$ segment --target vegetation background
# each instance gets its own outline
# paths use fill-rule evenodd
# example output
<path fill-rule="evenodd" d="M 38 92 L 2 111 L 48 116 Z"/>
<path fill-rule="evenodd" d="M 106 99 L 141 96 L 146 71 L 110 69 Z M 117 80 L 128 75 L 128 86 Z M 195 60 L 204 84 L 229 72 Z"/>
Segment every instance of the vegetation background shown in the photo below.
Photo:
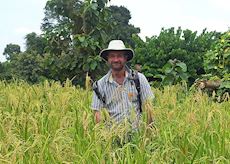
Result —
<path fill-rule="evenodd" d="M 75 161 L 82 163 L 92 162 L 97 163 L 150 163 L 154 161 L 162 163 L 229 163 L 230 136 L 229 129 L 230 121 L 229 104 L 230 80 L 230 31 L 220 33 L 213 31 L 209 32 L 205 28 L 201 34 L 187 29 L 176 28 L 162 29 L 158 36 L 147 37 L 144 41 L 138 35 L 140 29 L 129 23 L 131 16 L 129 10 L 124 7 L 112 6 L 106 7 L 108 0 L 49 0 L 45 8 L 45 15 L 42 25 L 42 34 L 30 33 L 25 36 L 26 48 L 22 53 L 20 46 L 15 44 L 7 44 L 4 53 L 8 61 L 0 63 L 0 161 L 4 163 L 67 163 Z M 145 116 L 142 121 L 140 131 L 135 134 L 131 142 L 124 142 L 123 145 L 115 144 L 117 140 L 123 141 L 123 134 L 127 127 L 113 127 L 110 132 L 103 124 L 95 126 L 90 108 L 91 96 L 91 91 L 85 83 L 88 74 L 93 81 L 99 79 L 108 69 L 105 63 L 98 55 L 101 49 L 105 48 L 111 39 L 121 39 L 125 42 L 127 47 L 134 48 L 135 56 L 129 66 L 133 68 L 135 64 L 142 64 L 142 70 L 154 88 L 156 98 L 154 104 L 154 113 L 156 120 L 156 128 L 149 128 L 145 123 Z M 217 88 L 207 88 L 208 94 L 197 91 L 196 87 L 201 80 L 205 85 L 209 81 L 220 82 Z M 104 112 L 104 119 L 108 118 L 106 112 Z M 205 90 L 205 86 L 200 89 Z"/>
<path fill-rule="evenodd" d="M 153 81 L 158 86 L 163 85 L 175 84 L 181 81 L 187 81 L 189 85 L 192 85 L 196 79 L 200 79 L 214 77 L 220 79 L 224 78 L 229 80 L 229 52 L 230 37 L 229 30 L 223 33 L 219 33 L 214 31 L 209 32 L 205 29 L 199 34 L 195 31 L 187 29 L 176 28 L 162 29 L 158 36 L 147 37 L 144 42 L 138 35 L 141 30 L 129 23 L 131 15 L 128 9 L 124 7 L 112 6 L 107 7 L 108 0 L 87 0 L 83 1 L 79 0 L 69 0 L 65 1 L 59 0 L 49 0 L 44 8 L 45 16 L 41 25 L 42 33 L 39 35 L 33 32 L 26 35 L 25 39 L 26 45 L 25 51 L 21 52 L 20 46 L 12 43 L 5 46 L 4 54 L 8 60 L 0 64 L 0 79 L 10 81 L 13 79 L 21 79 L 33 84 L 41 82 L 45 80 L 52 80 L 64 82 L 67 78 L 72 80 L 73 84 L 83 86 L 87 71 L 93 80 L 99 79 L 108 69 L 106 65 L 98 55 L 101 49 L 105 48 L 111 39 L 120 39 L 124 41 L 128 47 L 133 48 L 135 52 L 135 58 L 130 65 L 132 67 L 136 64 L 141 64 L 143 73 L 148 77 L 149 81 Z M 174 60 L 178 62 L 174 63 L 168 60 Z"/>

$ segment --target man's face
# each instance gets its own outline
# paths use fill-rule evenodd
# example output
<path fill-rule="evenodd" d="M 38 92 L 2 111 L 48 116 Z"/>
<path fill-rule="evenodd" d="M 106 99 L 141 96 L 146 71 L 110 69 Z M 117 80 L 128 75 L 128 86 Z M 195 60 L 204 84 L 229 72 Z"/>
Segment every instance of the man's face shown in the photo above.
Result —
<path fill-rule="evenodd" d="M 125 54 L 125 51 L 110 51 L 108 54 L 108 64 L 110 65 L 111 69 L 117 71 L 121 71 L 124 67 L 127 61 L 127 58 Z"/>

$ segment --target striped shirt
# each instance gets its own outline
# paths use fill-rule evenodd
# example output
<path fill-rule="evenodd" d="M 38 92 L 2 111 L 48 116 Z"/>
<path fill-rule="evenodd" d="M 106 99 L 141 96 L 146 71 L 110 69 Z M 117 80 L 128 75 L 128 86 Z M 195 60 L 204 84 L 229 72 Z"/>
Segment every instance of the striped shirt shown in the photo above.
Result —
<path fill-rule="evenodd" d="M 98 111 L 103 108 L 106 108 L 110 116 L 116 123 L 120 123 L 122 121 L 126 118 L 132 123 L 138 121 L 140 116 L 139 107 L 139 102 L 137 97 L 138 93 L 134 82 L 132 78 L 131 70 L 127 68 L 126 72 L 126 76 L 122 85 L 120 85 L 114 80 L 113 79 L 111 70 L 104 76 L 98 81 L 98 89 L 100 93 L 103 97 L 105 97 L 106 102 L 105 104 L 99 99 L 95 93 L 94 91 L 93 95 L 92 104 L 91 106 L 92 110 Z M 140 93 L 142 104 L 148 99 L 154 98 L 151 88 L 146 78 L 143 74 L 138 72 L 138 76 L 140 81 L 140 88 L 141 92 Z M 135 120 L 131 119 L 131 114 L 133 111 L 136 115 Z"/>

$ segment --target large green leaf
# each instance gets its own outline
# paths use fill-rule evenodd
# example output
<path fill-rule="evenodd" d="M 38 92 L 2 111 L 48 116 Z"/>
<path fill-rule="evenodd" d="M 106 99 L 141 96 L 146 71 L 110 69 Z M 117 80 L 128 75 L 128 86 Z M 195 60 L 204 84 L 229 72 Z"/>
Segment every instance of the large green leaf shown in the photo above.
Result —
<path fill-rule="evenodd" d="M 172 72 L 173 69 L 173 65 L 172 67 L 171 62 L 170 64 L 169 62 L 165 64 L 162 69 L 164 73 L 168 74 Z"/>
<path fill-rule="evenodd" d="M 176 78 L 172 75 L 167 75 L 169 76 L 165 76 L 162 82 L 164 85 L 172 85 L 175 79 Z"/>
<path fill-rule="evenodd" d="M 186 64 L 182 62 L 178 62 L 177 64 L 176 62 L 176 66 L 180 66 L 178 67 L 182 68 L 183 73 L 184 72 L 187 72 L 187 65 Z"/>
<path fill-rule="evenodd" d="M 226 88 L 230 89 L 230 81 L 223 81 L 220 86 L 219 88 L 222 89 L 222 88 Z"/>
<path fill-rule="evenodd" d="M 97 62 L 96 61 L 92 61 L 90 64 L 90 68 L 91 70 L 95 70 L 95 69 L 97 66 Z"/>

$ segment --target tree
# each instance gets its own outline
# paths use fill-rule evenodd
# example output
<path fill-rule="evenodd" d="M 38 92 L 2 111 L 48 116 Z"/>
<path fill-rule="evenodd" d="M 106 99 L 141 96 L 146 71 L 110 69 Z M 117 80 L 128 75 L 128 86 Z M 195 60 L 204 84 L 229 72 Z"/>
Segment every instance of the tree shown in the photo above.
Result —
<path fill-rule="evenodd" d="M 43 74 L 43 69 L 41 66 L 41 64 L 43 61 L 42 57 L 40 55 L 32 53 L 28 53 L 24 52 L 19 54 L 11 61 L 12 73 L 14 78 L 21 79 L 26 81 L 30 83 L 37 83 L 44 79 Z"/>
<path fill-rule="evenodd" d="M 42 26 L 44 36 L 48 42 L 48 48 L 45 57 L 45 67 L 48 68 L 46 72 L 54 79 L 63 81 L 67 78 L 71 79 L 75 77 L 76 83 L 83 84 L 85 75 L 88 72 L 93 79 L 99 78 L 105 71 L 105 65 L 99 55 L 100 50 L 106 46 L 110 39 L 120 37 L 117 35 L 124 36 L 128 44 L 132 44 L 131 38 L 132 34 L 138 33 L 139 29 L 128 24 L 130 17 L 129 11 L 123 7 L 119 8 L 112 7 L 108 8 L 106 5 L 109 0 L 88 0 L 84 1 L 78 0 L 51 0 L 47 2 L 45 9 L 45 17 Z M 125 17 L 119 16 L 120 12 L 125 13 Z M 112 9 L 115 13 L 111 14 Z"/>
<path fill-rule="evenodd" d="M 5 55 L 7 60 L 10 60 L 15 57 L 15 55 L 19 54 L 21 52 L 20 47 L 19 45 L 10 43 L 11 44 L 7 44 L 5 49 L 4 50 L 3 55 Z"/>
<path fill-rule="evenodd" d="M 212 49 L 205 54 L 205 64 L 204 62 L 206 72 L 211 74 L 212 76 L 216 76 L 220 78 L 222 78 L 226 75 L 230 76 L 230 31 L 228 31 L 221 35 L 220 39 L 215 42 L 215 44 Z"/>
<path fill-rule="evenodd" d="M 79 77 L 75 79 L 77 84 L 83 84 L 84 79 L 86 72 L 89 72 L 92 76 L 96 77 L 97 74 L 103 70 L 99 63 L 103 61 L 97 56 L 100 50 L 100 46 L 107 41 L 107 37 L 105 32 L 103 28 L 110 26 L 106 20 L 109 16 L 106 12 L 105 4 L 107 3 L 107 0 L 99 1 L 92 1 L 88 0 L 83 2 L 82 1 L 74 0 L 60 1 L 62 0 L 52 0 L 47 2 L 45 9 L 45 17 L 44 22 L 42 25 L 42 29 L 45 37 L 48 41 L 48 45 L 49 49 L 47 49 L 46 60 L 46 68 L 52 68 L 52 70 L 47 70 L 54 79 L 63 81 L 67 78 Z"/>
<path fill-rule="evenodd" d="M 29 53 L 33 52 L 33 51 L 41 55 L 44 53 L 45 53 L 45 49 L 47 45 L 46 40 L 44 37 L 38 35 L 34 32 L 33 32 L 31 33 L 30 33 L 25 36 L 26 44 L 26 52 Z"/>
<path fill-rule="evenodd" d="M 156 75 L 161 73 L 160 67 L 161 68 L 171 59 L 175 59 L 179 60 L 187 65 L 187 68 L 189 79 L 190 84 L 194 82 L 195 79 L 199 77 L 200 74 L 205 73 L 203 64 L 204 60 L 204 54 L 211 48 L 214 43 L 218 38 L 220 34 L 216 32 L 207 32 L 205 28 L 200 35 L 197 35 L 197 32 L 193 32 L 190 30 L 183 30 L 179 27 L 176 31 L 173 27 L 168 29 L 162 29 L 159 36 L 153 36 L 150 38 L 146 38 L 146 42 L 140 40 L 140 38 L 135 36 L 134 39 L 137 45 L 135 49 L 136 54 L 134 58 L 133 63 L 138 63 L 143 65 L 142 69 L 148 78 L 154 78 Z"/>
<path fill-rule="evenodd" d="M 130 46 L 134 48 L 135 44 L 135 43 L 132 38 L 132 34 L 133 35 L 140 33 L 140 28 L 137 28 L 130 24 L 129 23 L 130 18 L 131 20 L 131 15 L 129 10 L 126 8 L 122 6 L 118 7 L 119 6 L 110 6 L 109 9 L 112 18 L 111 19 L 112 23 L 113 21 L 113 27 L 110 33 L 110 39 L 120 39 L 122 40 Z"/>
<path fill-rule="evenodd" d="M 7 80 L 8 81 L 12 79 L 11 65 L 9 61 L 8 61 L 1 63 L 0 61 L 0 80 Z"/>
<path fill-rule="evenodd" d="M 127 44 L 127 46 L 134 46 L 134 43 L 131 38 L 132 34 L 137 34 L 140 30 L 129 24 L 129 20 L 131 17 L 130 13 L 125 7 L 114 7 L 116 6 L 107 7 L 107 3 L 109 0 L 58 0 L 51 0 L 46 2 L 45 11 L 45 17 L 42 24 L 42 34 L 38 36 L 35 32 L 27 34 L 25 38 L 26 42 L 26 51 L 22 53 L 19 51 L 15 51 L 12 46 L 6 50 L 5 54 L 10 57 L 13 54 L 19 54 L 9 62 L 9 63 L 13 69 L 11 74 L 33 83 L 39 81 L 40 77 L 43 78 L 43 76 L 50 79 L 59 80 L 62 82 L 68 78 L 73 79 L 75 84 L 84 84 L 84 79 L 87 72 L 90 75 L 92 79 L 96 79 L 103 75 L 107 69 L 106 66 L 98 54 L 102 48 L 106 47 L 108 43 L 111 39 L 123 39 Z"/>

